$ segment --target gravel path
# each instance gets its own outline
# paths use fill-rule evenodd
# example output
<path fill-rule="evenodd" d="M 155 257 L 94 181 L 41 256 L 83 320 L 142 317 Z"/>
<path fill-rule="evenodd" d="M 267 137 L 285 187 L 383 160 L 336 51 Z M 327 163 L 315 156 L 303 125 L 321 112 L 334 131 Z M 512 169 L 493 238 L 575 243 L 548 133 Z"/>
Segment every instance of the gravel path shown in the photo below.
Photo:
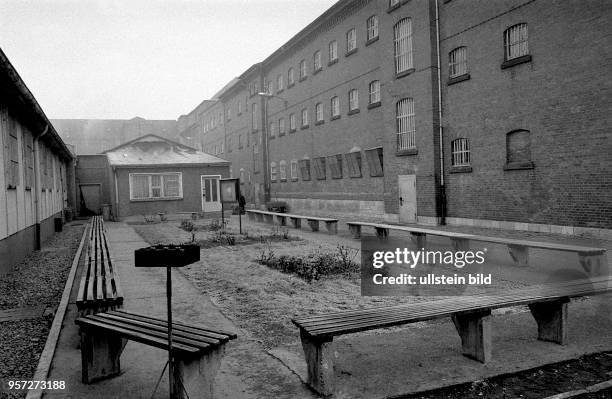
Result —
<path fill-rule="evenodd" d="M 7 380 L 26 380 L 32 378 L 45 343 L 55 310 L 60 300 L 71 265 L 85 227 L 84 222 L 74 222 L 64 226 L 63 232 L 56 234 L 46 242 L 41 250 L 33 253 L 16 266 L 12 272 L 2 277 L 0 281 L 0 309 L 7 309 L 34 306 L 46 306 L 54 310 L 41 317 L 15 321 L 0 322 L 0 393 L 0 399 L 25 397 L 26 391 L 11 394 L 5 393 Z"/>

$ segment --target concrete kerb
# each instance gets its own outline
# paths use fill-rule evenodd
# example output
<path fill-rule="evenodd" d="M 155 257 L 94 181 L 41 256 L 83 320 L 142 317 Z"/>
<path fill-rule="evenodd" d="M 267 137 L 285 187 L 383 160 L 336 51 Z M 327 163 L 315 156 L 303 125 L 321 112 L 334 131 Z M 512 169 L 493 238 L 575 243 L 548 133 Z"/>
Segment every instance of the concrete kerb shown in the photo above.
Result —
<path fill-rule="evenodd" d="M 612 380 L 608 380 L 600 383 L 589 386 L 583 389 L 565 392 L 544 398 L 545 399 L 568 399 L 576 397 L 582 395 L 586 394 L 595 393 L 602 391 L 605 389 L 612 388 Z"/>
<path fill-rule="evenodd" d="M 42 353 L 39 360 L 36 370 L 32 379 L 34 381 L 46 381 L 55 352 L 61 330 L 62 324 L 66 311 L 76 272 L 89 228 L 89 225 L 86 225 L 78 248 L 73 260 L 71 267 L 62 295 L 57 311 L 54 318 Z M 41 399 L 43 392 L 42 388 L 41 389 L 29 390 L 25 399 Z"/>

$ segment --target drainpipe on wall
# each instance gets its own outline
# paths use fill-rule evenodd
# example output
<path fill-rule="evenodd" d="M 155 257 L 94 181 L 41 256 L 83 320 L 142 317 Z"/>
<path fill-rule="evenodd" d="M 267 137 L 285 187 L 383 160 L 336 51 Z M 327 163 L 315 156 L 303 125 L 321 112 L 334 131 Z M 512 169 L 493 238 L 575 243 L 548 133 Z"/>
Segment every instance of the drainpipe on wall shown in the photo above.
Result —
<path fill-rule="evenodd" d="M 45 127 L 41 134 L 34 138 L 34 144 L 33 142 L 34 152 L 34 165 L 35 163 L 34 172 L 34 186 L 35 217 L 35 234 L 36 238 L 35 249 L 40 251 L 41 245 L 41 220 L 40 199 L 39 201 L 41 184 L 40 179 L 40 156 L 39 143 L 41 138 L 46 135 L 49 129 L 49 125 L 45 125 Z"/>
<path fill-rule="evenodd" d="M 440 172 L 440 186 L 439 188 L 440 196 L 439 200 L 440 204 L 440 225 L 446 225 L 446 195 L 445 190 L 444 167 L 443 135 L 442 116 L 442 102 L 441 79 L 441 66 L 440 43 L 439 9 L 439 4 L 438 0 L 435 0 L 435 10 L 436 32 L 437 74 L 438 97 L 439 139 L 439 150 Z"/>

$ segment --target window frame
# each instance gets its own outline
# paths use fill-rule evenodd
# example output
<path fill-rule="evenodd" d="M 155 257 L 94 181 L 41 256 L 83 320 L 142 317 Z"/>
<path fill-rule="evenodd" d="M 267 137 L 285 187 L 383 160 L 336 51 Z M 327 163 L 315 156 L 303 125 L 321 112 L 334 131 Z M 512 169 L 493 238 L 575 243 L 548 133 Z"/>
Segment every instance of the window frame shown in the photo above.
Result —
<path fill-rule="evenodd" d="M 394 66 L 396 77 L 402 77 L 414 71 L 414 64 L 413 53 L 414 53 L 412 37 L 412 22 L 411 18 L 407 17 L 398 21 L 393 27 L 394 55 Z M 401 28 L 405 25 L 405 34 L 402 36 Z"/>
<path fill-rule="evenodd" d="M 330 100 L 330 116 L 331 120 L 337 119 L 340 118 L 340 101 L 339 96 L 333 96 Z"/>
<path fill-rule="evenodd" d="M 319 102 L 315 104 L 315 123 L 318 124 L 324 123 L 324 113 L 323 106 L 321 102 Z"/>
<path fill-rule="evenodd" d="M 351 55 L 352 54 L 357 51 L 357 33 L 356 28 L 353 27 L 346 32 L 346 52 L 345 56 Z"/>
<path fill-rule="evenodd" d="M 396 127 L 397 141 L 396 152 L 401 153 L 411 154 L 417 149 L 416 142 L 416 115 L 414 98 L 410 97 L 406 97 L 397 101 L 396 106 Z"/>
<path fill-rule="evenodd" d="M 369 83 L 368 88 L 368 104 L 370 108 L 376 105 L 380 105 L 381 101 L 381 95 L 380 80 L 374 80 Z M 373 92 L 372 88 L 374 84 L 377 88 Z"/>
<path fill-rule="evenodd" d="M 183 195 L 182 172 L 165 172 L 145 173 L 136 172 L 128 174 L 129 196 L 131 202 L 167 200 L 178 200 L 183 199 Z M 147 176 L 149 196 L 145 197 L 134 197 L 134 187 L 133 178 L 136 176 Z M 170 196 L 165 194 L 165 181 L 164 177 L 169 176 L 178 176 L 178 196 Z M 160 176 L 160 185 L 153 186 L 152 176 Z M 153 196 L 153 191 L 154 187 L 159 187 L 160 191 L 160 196 L 157 197 Z"/>
<path fill-rule="evenodd" d="M 308 108 L 303 108 L 301 111 L 301 129 L 304 129 L 309 127 L 309 121 Z"/>
<path fill-rule="evenodd" d="M 302 59 L 299 64 L 299 81 L 301 81 L 305 80 L 308 76 L 307 69 L 307 64 L 305 59 Z"/>
<path fill-rule="evenodd" d="M 464 167 L 471 167 L 471 155 L 469 141 L 466 137 L 460 137 L 451 141 L 451 165 L 453 168 Z"/>
<path fill-rule="evenodd" d="M 317 49 L 313 55 L 313 74 L 315 74 L 322 70 L 322 62 L 321 51 Z"/>
<path fill-rule="evenodd" d="M 349 111 L 349 115 L 352 114 L 359 112 L 359 93 L 358 89 L 352 89 L 348 91 Z"/>
<path fill-rule="evenodd" d="M 337 40 L 333 40 L 329 42 L 328 47 L 328 58 L 329 56 L 328 66 L 333 64 L 334 63 L 338 62 L 338 44 Z"/>
<path fill-rule="evenodd" d="M 371 16 L 366 20 L 366 24 L 367 40 L 366 45 L 371 44 L 379 38 L 379 20 L 377 14 Z"/>

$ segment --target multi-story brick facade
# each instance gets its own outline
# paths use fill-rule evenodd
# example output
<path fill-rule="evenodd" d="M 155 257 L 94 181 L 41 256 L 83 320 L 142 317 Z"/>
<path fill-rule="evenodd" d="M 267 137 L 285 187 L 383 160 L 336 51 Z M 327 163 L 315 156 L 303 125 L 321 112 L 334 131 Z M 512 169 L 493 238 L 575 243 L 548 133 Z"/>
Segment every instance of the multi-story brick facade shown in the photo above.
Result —
<path fill-rule="evenodd" d="M 546 3 L 542 0 L 517 0 L 464 2 L 456 0 L 340 0 L 275 52 L 224 87 L 206 117 L 223 112 L 223 122 L 214 130 L 201 129 L 203 149 L 232 161 L 233 176 L 240 177 L 249 203 L 260 204 L 271 199 L 287 201 L 292 211 L 376 218 L 404 222 L 469 224 L 566 232 L 588 227 L 608 229 L 612 228 L 612 145 L 608 131 L 612 80 L 606 72 L 612 52 L 609 41 L 611 9 L 603 0 Z M 225 153 L 218 152 L 218 143 L 224 139 Z"/>

